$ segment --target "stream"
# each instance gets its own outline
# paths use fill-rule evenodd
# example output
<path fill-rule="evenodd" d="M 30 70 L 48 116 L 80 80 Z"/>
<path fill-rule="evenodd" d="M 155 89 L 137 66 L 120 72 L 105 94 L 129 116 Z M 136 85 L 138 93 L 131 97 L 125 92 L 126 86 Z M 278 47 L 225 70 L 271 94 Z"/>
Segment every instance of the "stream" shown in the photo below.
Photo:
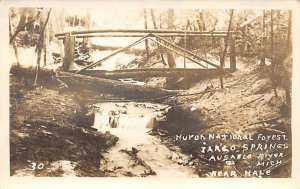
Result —
<path fill-rule="evenodd" d="M 178 150 L 170 150 L 159 137 L 148 134 L 161 121 L 166 121 L 165 113 L 169 110 L 170 107 L 158 104 L 129 102 L 130 103 L 100 103 L 95 105 L 95 115 L 94 128 L 101 132 L 108 132 L 120 138 L 119 139 L 118 143 L 107 152 L 103 154 L 104 158 L 100 161 L 100 168 L 111 176 L 115 176 L 119 177 L 126 176 L 134 176 L 143 177 L 147 176 L 162 177 L 199 177 L 195 172 L 195 168 L 191 162 L 189 162 L 189 157 Z"/>

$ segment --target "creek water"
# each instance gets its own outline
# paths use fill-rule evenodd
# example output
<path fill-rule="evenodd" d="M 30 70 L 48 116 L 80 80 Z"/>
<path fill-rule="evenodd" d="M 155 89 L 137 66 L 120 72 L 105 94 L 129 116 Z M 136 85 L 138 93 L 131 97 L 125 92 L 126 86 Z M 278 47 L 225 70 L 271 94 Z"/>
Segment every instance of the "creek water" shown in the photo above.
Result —
<path fill-rule="evenodd" d="M 131 102 L 129 103 L 102 103 L 96 104 L 95 118 L 94 127 L 103 132 L 108 132 L 120 138 L 119 139 L 118 143 L 107 152 L 109 153 L 104 153 L 104 157 L 100 164 L 100 168 L 104 171 L 108 172 L 110 176 L 149 176 L 149 166 L 156 174 L 152 176 L 160 177 L 199 177 L 195 172 L 195 167 L 188 163 L 189 157 L 186 155 L 181 153 L 180 150 L 172 151 L 166 146 L 158 136 L 149 135 L 149 132 L 161 121 L 165 121 L 165 114 L 168 110 L 169 107 L 164 105 L 148 103 L 139 103 Z M 138 160 L 126 152 L 134 152 Z M 139 160 L 143 160 L 144 164 L 138 163 Z"/>

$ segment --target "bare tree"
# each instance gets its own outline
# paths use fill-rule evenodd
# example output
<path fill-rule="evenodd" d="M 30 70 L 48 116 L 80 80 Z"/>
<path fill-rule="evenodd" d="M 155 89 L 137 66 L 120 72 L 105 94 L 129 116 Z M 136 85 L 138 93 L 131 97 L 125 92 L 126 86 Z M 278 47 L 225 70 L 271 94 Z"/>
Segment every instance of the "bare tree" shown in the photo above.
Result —
<path fill-rule="evenodd" d="M 172 9 L 168 9 L 168 16 L 167 21 L 168 29 L 173 29 L 174 15 L 174 10 Z M 176 64 L 173 53 L 169 51 L 167 51 L 167 56 L 168 64 L 170 68 L 176 68 Z"/>
<path fill-rule="evenodd" d="M 17 64 L 18 67 L 20 65 L 19 61 L 18 52 L 17 46 L 15 41 L 14 42 L 13 40 L 12 45 L 15 53 Z M 9 15 L 9 33 L 10 39 L 12 36 L 12 32 L 11 19 Z"/>
<path fill-rule="evenodd" d="M 277 88 L 275 72 L 277 64 L 277 61 L 275 61 L 274 56 L 274 23 L 273 12 L 275 11 L 271 10 L 271 27 L 270 36 L 271 40 L 270 38 L 271 44 L 270 48 L 271 54 L 271 67 L 272 65 L 271 71 L 271 75 L 273 88 L 275 96 L 278 97 Z"/>
<path fill-rule="evenodd" d="M 286 65 L 285 67 L 285 62 L 283 62 L 283 68 L 284 74 L 286 79 L 285 79 L 283 84 L 284 84 L 285 93 L 286 97 L 286 101 L 289 108 L 291 105 L 290 87 L 290 77 Z M 288 63 L 291 53 L 291 26 L 292 12 L 289 10 L 288 16 L 289 14 L 288 21 L 288 30 L 286 46 L 286 53 L 285 57 L 283 61 L 287 61 Z"/>
<path fill-rule="evenodd" d="M 22 24 L 24 22 L 21 22 L 21 18 L 19 24 L 17 27 L 17 30 L 15 31 L 13 35 L 11 35 L 10 40 L 10 45 L 14 40 L 15 38 L 19 33 L 20 32 L 25 28 L 31 25 L 37 20 L 38 20 L 40 15 L 40 11 L 38 11 L 38 12 L 34 19 L 30 20 L 31 21 L 25 22 L 26 23 Z"/>
<path fill-rule="evenodd" d="M 44 34 L 45 29 L 49 20 L 50 15 L 51 11 L 51 8 L 50 8 L 47 14 L 47 15 L 46 19 L 44 23 L 42 22 L 40 23 L 43 23 L 42 27 L 40 31 L 40 34 L 36 48 L 37 58 L 36 75 L 35 79 L 34 84 L 36 84 L 38 75 L 38 72 L 40 68 L 40 64 L 42 49 L 43 49 L 44 37 L 45 37 Z"/>
<path fill-rule="evenodd" d="M 225 41 L 224 44 L 225 42 L 223 53 L 220 60 L 220 68 L 223 69 L 224 69 L 225 65 L 225 57 L 227 49 L 228 43 L 229 34 L 232 22 L 232 20 L 234 11 L 233 8 L 230 12 L 230 18 L 228 27 L 227 34 L 224 41 Z M 221 84 L 221 88 L 224 88 L 223 82 L 223 78 L 221 74 L 220 80 Z"/>
<path fill-rule="evenodd" d="M 264 67 L 266 66 L 265 61 L 265 55 L 266 43 L 265 28 L 265 10 L 263 10 L 262 15 L 262 30 L 261 45 L 261 59 L 260 66 Z"/>
<path fill-rule="evenodd" d="M 144 9 L 144 28 L 146 29 L 148 28 L 147 24 L 148 26 L 147 21 L 147 11 L 148 10 Z M 149 57 L 149 43 L 147 38 L 145 41 L 145 46 L 146 50 L 147 60 Z"/>

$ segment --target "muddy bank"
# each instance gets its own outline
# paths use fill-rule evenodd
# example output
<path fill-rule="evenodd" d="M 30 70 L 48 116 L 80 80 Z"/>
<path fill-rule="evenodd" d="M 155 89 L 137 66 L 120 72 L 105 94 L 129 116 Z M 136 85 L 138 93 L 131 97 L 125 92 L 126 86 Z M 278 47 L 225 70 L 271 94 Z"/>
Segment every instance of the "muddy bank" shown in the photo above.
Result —
<path fill-rule="evenodd" d="M 88 110 L 84 108 L 76 95 L 72 94 L 64 93 L 42 86 L 25 85 L 23 78 L 18 78 L 13 75 L 10 78 L 10 147 L 11 175 L 16 176 L 28 175 L 43 176 L 65 176 L 69 175 L 86 176 L 105 176 L 105 172 L 99 171 L 99 163 L 102 157 L 101 153 L 105 151 L 117 142 L 118 138 L 108 133 L 103 134 L 91 128 L 93 124 L 94 115 L 86 115 Z"/>
<path fill-rule="evenodd" d="M 284 98 L 284 90 L 277 88 L 279 97 L 275 97 L 268 79 L 257 71 L 250 70 L 252 72 L 238 72 L 231 74 L 225 76 L 225 89 L 220 89 L 218 79 L 213 79 L 205 80 L 189 89 L 189 93 L 194 95 L 183 95 L 172 99 L 168 99 L 167 103 L 174 105 L 167 115 L 167 121 L 158 128 L 164 131 L 162 137 L 178 146 L 186 153 L 196 160 L 197 170 L 199 177 L 289 177 L 291 173 L 291 154 L 292 150 L 291 141 L 291 125 L 290 114 Z M 245 83 L 251 83 L 251 88 L 243 84 Z M 266 140 L 267 137 L 273 137 L 273 139 Z M 226 138 L 222 139 L 223 134 Z"/>

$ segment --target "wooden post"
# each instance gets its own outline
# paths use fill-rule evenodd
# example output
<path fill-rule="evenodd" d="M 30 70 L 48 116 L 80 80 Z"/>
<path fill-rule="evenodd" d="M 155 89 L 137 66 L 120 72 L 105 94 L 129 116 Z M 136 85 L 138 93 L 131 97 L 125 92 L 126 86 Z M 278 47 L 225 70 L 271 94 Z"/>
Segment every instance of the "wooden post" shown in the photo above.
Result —
<path fill-rule="evenodd" d="M 66 34 L 64 41 L 64 51 L 63 66 L 63 70 L 67 71 L 74 68 L 74 60 L 75 42 L 75 37 L 70 35 L 71 34 Z"/>
<path fill-rule="evenodd" d="M 231 35 L 230 38 L 230 68 L 234 70 L 236 70 L 236 60 L 235 45 L 235 36 Z"/>

